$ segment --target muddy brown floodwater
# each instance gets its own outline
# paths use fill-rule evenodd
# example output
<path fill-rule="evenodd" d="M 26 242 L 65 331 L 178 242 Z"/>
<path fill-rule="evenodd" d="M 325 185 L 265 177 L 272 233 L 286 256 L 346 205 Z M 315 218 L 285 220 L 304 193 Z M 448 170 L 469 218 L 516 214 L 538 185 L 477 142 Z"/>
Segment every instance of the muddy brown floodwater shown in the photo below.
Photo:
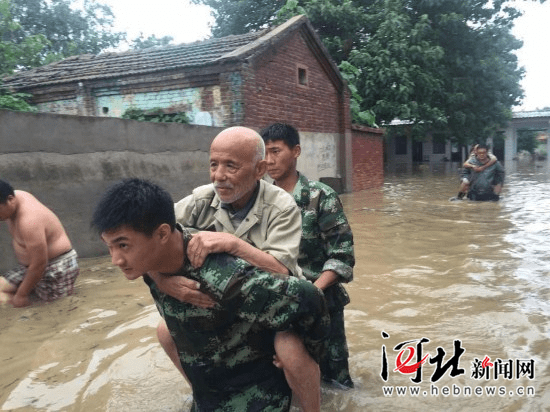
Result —
<path fill-rule="evenodd" d="M 401 174 L 387 174 L 383 188 L 341 196 L 355 236 L 357 262 L 354 280 L 348 287 L 352 300 L 345 313 L 351 357 L 350 366 L 357 388 L 344 392 L 323 388 L 323 411 L 466 411 L 543 411 L 550 405 L 549 331 L 550 309 L 550 244 L 550 175 L 544 164 L 519 164 L 509 171 L 500 203 L 449 202 L 459 185 L 455 166 L 448 164 Z M 105 257 L 81 260 L 82 272 L 74 296 L 53 303 L 22 309 L 0 307 L 0 411 L 188 411 L 190 391 L 157 344 L 154 328 L 160 318 L 143 281 L 128 282 Z M 419 350 L 425 362 L 417 372 L 409 366 L 416 363 Z M 395 349 L 401 343 L 403 353 Z"/>

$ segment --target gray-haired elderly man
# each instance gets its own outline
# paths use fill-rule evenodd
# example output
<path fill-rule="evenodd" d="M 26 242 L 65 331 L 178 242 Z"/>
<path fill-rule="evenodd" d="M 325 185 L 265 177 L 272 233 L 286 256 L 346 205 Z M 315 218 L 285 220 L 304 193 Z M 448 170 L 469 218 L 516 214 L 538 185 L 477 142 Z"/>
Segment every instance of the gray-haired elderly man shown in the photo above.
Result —
<path fill-rule="evenodd" d="M 176 219 L 182 226 L 198 230 L 188 245 L 188 258 L 193 266 L 200 267 L 208 254 L 225 252 L 244 259 L 254 266 L 269 272 L 301 277 L 301 271 L 297 263 L 301 233 L 301 213 L 291 196 L 283 190 L 262 180 L 266 170 L 264 142 L 259 134 L 251 129 L 243 127 L 233 127 L 224 130 L 215 137 L 210 147 L 210 177 L 212 184 L 199 187 L 190 195 L 175 204 Z M 318 364 L 309 355 L 302 342 L 295 334 L 286 331 L 275 334 L 274 345 L 277 356 L 276 364 L 282 367 L 289 385 L 297 397 L 304 411 L 320 411 L 320 373 Z M 173 278 L 155 274 L 153 278 L 160 290 L 182 301 L 206 308 L 215 304 L 209 297 L 201 292 L 197 283 L 183 277 Z M 174 342 L 165 323 L 161 322 L 157 330 L 159 341 L 176 366 L 184 376 Z"/>

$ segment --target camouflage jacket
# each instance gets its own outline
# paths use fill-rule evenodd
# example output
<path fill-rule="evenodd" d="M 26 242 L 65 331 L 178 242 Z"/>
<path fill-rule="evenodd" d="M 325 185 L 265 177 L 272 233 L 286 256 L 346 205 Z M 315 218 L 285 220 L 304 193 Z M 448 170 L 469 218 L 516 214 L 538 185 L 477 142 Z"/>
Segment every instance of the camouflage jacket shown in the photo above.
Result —
<path fill-rule="evenodd" d="M 326 305 L 321 292 L 307 281 L 285 276 L 279 277 L 259 270 L 241 259 L 223 253 L 209 255 L 203 266 L 198 269 L 193 268 L 186 258 L 181 271 L 173 276 L 183 275 L 201 283 L 201 290 L 213 297 L 218 303 L 215 308 L 205 309 L 182 302 L 161 292 L 147 275 L 144 278 L 176 344 L 182 366 L 193 387 L 194 411 L 247 411 L 252 410 L 286 411 L 290 406 L 290 392 L 283 373 L 272 364 L 274 352 L 273 341 L 275 331 L 293 330 L 300 335 L 311 355 L 318 361 L 325 351 L 330 322 Z M 190 238 L 190 233 L 184 229 L 184 247 Z"/>
<path fill-rule="evenodd" d="M 504 177 L 505 173 L 501 164 L 497 161 L 496 163 L 483 170 L 482 172 L 476 172 L 470 169 L 465 168 L 464 170 L 463 177 L 467 177 L 470 182 L 469 192 L 480 195 L 493 193 L 493 186 L 504 183 Z M 481 162 L 477 159 L 470 160 L 469 162 L 475 166 L 482 166 Z"/>
<path fill-rule="evenodd" d="M 353 267 L 355 263 L 353 244 L 353 236 L 338 195 L 332 188 L 320 182 L 308 180 L 304 175 L 300 174 L 293 192 L 293 197 L 301 210 L 302 218 L 302 235 L 298 260 L 298 264 L 302 268 L 303 274 L 308 280 L 315 281 L 323 271 L 332 270 L 338 274 L 340 282 L 350 282 L 353 278 Z M 349 303 L 349 298 L 341 285 L 337 286 L 338 291 L 335 297 L 343 305 Z M 328 303 L 332 307 L 332 296 L 328 289 L 325 293 Z"/>

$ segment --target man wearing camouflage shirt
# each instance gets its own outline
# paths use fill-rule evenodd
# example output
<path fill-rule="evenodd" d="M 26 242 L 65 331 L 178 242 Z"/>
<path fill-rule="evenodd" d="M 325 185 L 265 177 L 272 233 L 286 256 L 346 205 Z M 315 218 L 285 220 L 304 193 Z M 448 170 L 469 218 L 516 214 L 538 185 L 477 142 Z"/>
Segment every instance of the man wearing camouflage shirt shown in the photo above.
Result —
<path fill-rule="evenodd" d="M 476 201 L 499 201 L 500 195 L 504 181 L 504 169 L 498 160 L 492 164 L 489 157 L 487 144 L 479 144 L 476 149 L 476 157 L 468 161 L 476 168 L 464 168 L 463 174 L 470 182 L 468 193 L 467 195 L 468 199 Z"/>
<path fill-rule="evenodd" d="M 215 137 L 210 146 L 210 176 L 212 184 L 199 187 L 175 205 L 176 221 L 189 229 L 199 230 L 189 243 L 188 256 L 193 267 L 200 267 L 208 254 L 224 252 L 234 255 L 265 271 L 302 277 L 297 261 L 301 236 L 301 214 L 292 197 L 285 191 L 262 180 L 265 173 L 265 147 L 261 136 L 255 131 L 245 127 L 238 126 L 225 129 Z M 288 382 L 304 412 L 319 412 L 321 400 L 320 393 L 320 369 L 295 334 L 286 331 L 277 333 L 275 337 L 275 347 L 277 354 L 277 366 L 283 369 Z M 194 288 L 194 282 L 182 277 L 167 277 L 151 275 L 160 290 L 180 300 L 202 307 L 210 307 L 212 303 L 207 296 Z M 176 348 L 165 322 L 161 321 L 157 329 L 159 341 L 180 372 L 185 375 L 180 367 Z"/>
<path fill-rule="evenodd" d="M 96 208 L 92 222 L 109 248 L 113 263 L 119 267 L 130 281 L 143 276 L 177 346 L 181 366 L 192 387 L 195 411 L 289 411 L 291 392 L 283 372 L 273 364 L 274 349 L 273 341 L 276 331 L 290 330 L 299 335 L 310 355 L 318 361 L 325 348 L 325 340 L 329 332 L 329 318 L 325 302 L 320 291 L 305 280 L 289 277 L 279 277 L 262 271 L 243 260 L 224 253 L 208 254 L 201 268 L 193 268 L 187 256 L 187 246 L 191 237 L 190 232 L 177 225 L 171 196 L 158 186 L 142 179 L 132 179 L 117 184 L 107 191 Z M 152 273 L 161 273 L 167 276 L 184 276 L 200 284 L 200 289 L 217 303 L 213 308 L 203 308 L 181 301 L 161 292 L 151 277 Z"/>
<path fill-rule="evenodd" d="M 287 124 L 275 123 L 260 132 L 266 146 L 267 172 L 276 185 L 292 194 L 302 213 L 302 234 L 298 263 L 305 277 L 324 292 L 331 318 L 331 331 L 327 353 L 320 363 L 322 379 L 337 386 L 352 388 L 354 385 L 349 372 L 348 360 L 349 356 L 344 327 L 344 306 L 350 302 L 349 297 L 341 283 L 346 283 L 352 280 L 355 261 L 353 246 L 353 236 L 338 195 L 333 189 L 322 183 L 308 180 L 305 176 L 297 172 L 297 159 L 301 152 L 298 133 L 295 128 Z"/>

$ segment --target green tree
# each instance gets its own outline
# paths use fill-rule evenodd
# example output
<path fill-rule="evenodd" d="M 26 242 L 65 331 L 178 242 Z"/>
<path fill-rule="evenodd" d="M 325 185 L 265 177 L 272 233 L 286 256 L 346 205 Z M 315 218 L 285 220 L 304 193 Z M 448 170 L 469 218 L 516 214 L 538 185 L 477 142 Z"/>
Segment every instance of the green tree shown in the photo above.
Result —
<path fill-rule="evenodd" d="M 351 52 L 349 58 L 350 63 L 361 68 L 362 75 L 355 84 L 363 99 L 362 108 L 372 110 L 375 114 L 378 123 L 387 124 L 395 118 L 412 122 L 412 132 L 421 137 L 430 124 L 435 124 L 439 127 L 445 123 L 445 114 L 441 104 L 443 89 L 443 82 L 439 74 L 441 70 L 441 61 L 444 54 L 443 48 L 427 39 L 427 33 L 430 29 L 430 23 L 427 16 L 415 17 L 404 11 L 403 2 L 399 0 L 389 0 L 382 2 L 377 2 L 371 7 L 370 20 L 378 23 L 374 31 Z"/>
<path fill-rule="evenodd" d="M 222 37 L 234 34 L 242 34 L 265 28 L 275 20 L 277 12 L 284 3 L 282 1 L 264 0 L 190 0 L 196 4 L 201 4 L 209 6 L 215 19 L 215 24 L 212 28 L 212 34 L 216 37 Z"/>
<path fill-rule="evenodd" d="M 437 104 L 444 112 L 445 130 L 460 141 L 467 143 L 478 141 L 480 137 L 492 135 L 510 120 L 512 107 L 519 104 L 523 94 L 520 85 L 520 81 L 524 74 L 523 69 L 519 68 L 517 58 L 514 51 L 522 47 L 522 43 L 511 34 L 513 22 L 520 14 L 518 10 L 506 6 L 504 1 L 477 1 L 473 0 L 460 2 L 426 0 L 415 3 L 419 14 L 427 16 L 430 22 L 431 30 L 427 31 L 427 40 L 442 47 L 444 53 L 438 67 L 439 72 L 438 77 L 443 84 L 440 100 Z"/>
<path fill-rule="evenodd" d="M 21 28 L 20 24 L 14 20 L 10 8 L 10 0 L 0 0 L 0 76 L 13 73 L 16 68 L 37 65 L 40 63 L 39 53 L 50 43 L 43 35 L 37 35 L 27 36 L 19 42 L 14 42 L 13 39 Z"/>
<path fill-rule="evenodd" d="M 90 0 L 84 0 L 82 9 L 73 7 L 76 0 L 0 0 L 0 78 L 16 71 L 39 66 L 74 55 L 89 53 L 96 54 L 111 47 L 115 47 L 125 38 L 126 34 L 112 32 L 113 15 L 109 7 Z M 29 95 L 11 92 L 4 88 L 0 88 L 0 108 L 29 111 L 34 109 L 29 103 Z"/>
<path fill-rule="evenodd" d="M 24 68 L 34 67 L 75 55 L 84 54 L 97 54 L 111 47 L 115 47 L 126 37 L 125 33 L 112 32 L 113 19 L 114 15 L 109 7 L 91 0 L 85 0 L 81 9 L 75 7 L 76 0 L 10 0 L 10 13 L 18 25 L 17 29 L 11 31 L 8 41 L 17 45 L 24 44 L 27 38 L 35 36 L 42 36 L 49 41 L 44 46 L 35 56 L 35 60 L 18 66 Z"/>
<path fill-rule="evenodd" d="M 306 13 L 352 88 L 352 112 L 361 113 L 374 112 L 377 124 L 385 125 L 397 118 L 409 122 L 414 136 L 424 136 L 427 129 L 435 129 L 465 144 L 492 133 L 510 119 L 512 107 L 520 102 L 522 91 L 519 84 L 523 73 L 513 52 L 523 45 L 510 33 L 514 21 L 521 13 L 504 0 L 319 0 L 292 0 L 272 2 L 248 0 L 192 0 L 211 7 L 216 21 L 212 31 L 215 36 L 237 34 L 260 29 L 298 14 Z"/>
<path fill-rule="evenodd" d="M 371 110 L 362 110 L 361 106 L 363 101 L 362 97 L 358 92 L 356 85 L 357 79 L 360 75 L 360 70 L 356 67 L 344 60 L 339 67 L 343 77 L 348 84 L 350 91 L 350 110 L 353 122 L 359 124 L 366 124 L 370 126 L 377 127 L 375 113 Z"/>
<path fill-rule="evenodd" d="M 158 39 L 155 35 L 151 35 L 145 39 L 142 32 L 140 36 L 131 41 L 130 48 L 134 50 L 140 50 L 158 46 L 167 46 L 171 44 L 174 40 L 172 36 L 165 36 Z"/>
<path fill-rule="evenodd" d="M 19 44 L 15 43 L 10 40 L 14 32 L 20 29 L 20 25 L 13 20 L 10 9 L 10 4 L 9 0 L 0 0 L 0 78 L 4 75 L 13 73 L 16 68 L 37 63 L 37 56 L 40 52 L 48 43 L 44 36 L 40 35 L 30 36 L 26 38 Z M 9 90 L 4 88 L 0 79 L 0 109 L 7 109 L 21 111 L 34 111 L 36 110 L 29 102 L 32 95 L 21 93 L 13 93 Z"/>

